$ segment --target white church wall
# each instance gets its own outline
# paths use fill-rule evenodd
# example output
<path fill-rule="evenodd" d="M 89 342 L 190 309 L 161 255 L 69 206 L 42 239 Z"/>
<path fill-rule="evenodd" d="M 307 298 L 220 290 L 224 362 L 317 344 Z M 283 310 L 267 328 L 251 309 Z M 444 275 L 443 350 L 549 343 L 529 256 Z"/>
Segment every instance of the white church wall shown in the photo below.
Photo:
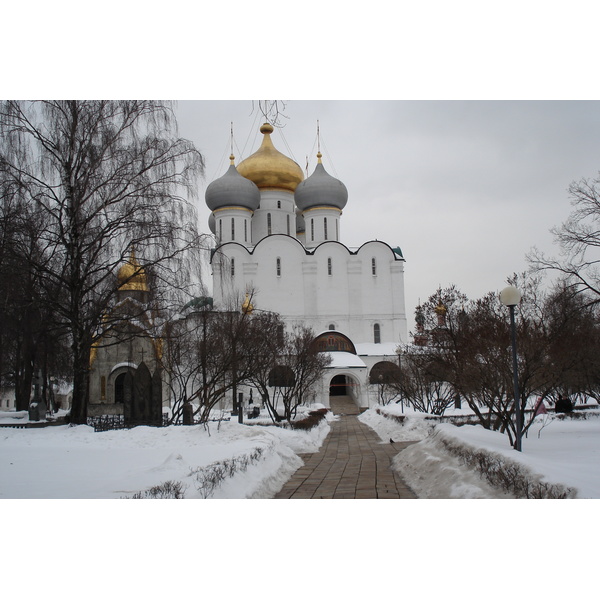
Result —
<path fill-rule="evenodd" d="M 379 342 L 384 343 L 399 343 L 407 340 L 406 319 L 404 311 L 403 262 L 398 261 L 388 245 L 381 242 L 368 242 L 360 248 L 357 255 L 352 255 L 344 245 L 337 242 L 324 242 L 309 254 L 295 238 L 285 235 L 273 235 L 265 238 L 250 250 L 237 243 L 229 243 L 220 248 L 213 259 L 215 305 L 226 307 L 228 299 L 242 297 L 248 291 L 254 291 L 253 303 L 257 309 L 278 312 L 289 325 L 299 322 L 311 327 L 317 332 L 328 329 L 331 324 L 358 343 L 374 342 L 374 324 L 379 326 Z"/>

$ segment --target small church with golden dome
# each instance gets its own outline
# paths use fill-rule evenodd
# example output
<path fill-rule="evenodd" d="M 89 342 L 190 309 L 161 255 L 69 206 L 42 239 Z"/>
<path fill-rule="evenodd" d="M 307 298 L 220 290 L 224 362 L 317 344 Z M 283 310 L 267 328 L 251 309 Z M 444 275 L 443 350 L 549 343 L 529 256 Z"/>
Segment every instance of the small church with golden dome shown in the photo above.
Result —
<path fill-rule="evenodd" d="M 151 337 L 152 318 L 147 309 L 147 305 L 150 293 L 145 272 L 132 250 L 130 258 L 120 267 L 117 275 L 118 287 L 116 304 L 105 318 L 106 330 L 92 348 L 90 359 L 89 395 L 88 416 L 92 417 L 104 415 L 122 416 L 126 424 L 161 423 L 164 388 L 160 368 L 162 339 Z"/>
<path fill-rule="evenodd" d="M 407 324 L 404 293 L 404 258 L 400 249 L 378 240 L 369 240 L 357 248 L 350 248 L 342 243 L 342 216 L 350 196 L 345 185 L 326 171 L 321 153 L 317 154 L 318 163 L 313 173 L 305 178 L 301 166 L 275 148 L 272 138 L 273 125 L 266 123 L 261 126 L 262 142 L 257 151 L 236 166 L 234 155 L 227 171 L 207 187 L 204 200 L 211 211 L 209 226 L 216 240 L 211 261 L 215 309 L 226 309 L 232 302 L 250 292 L 255 309 L 277 312 L 291 329 L 297 322 L 311 327 L 322 350 L 331 354 L 332 361 L 317 395 L 325 406 L 334 395 L 346 395 L 357 407 L 367 407 L 377 401 L 373 385 L 376 373 L 381 372 L 382 363 L 397 365 L 397 346 L 407 342 Z"/>

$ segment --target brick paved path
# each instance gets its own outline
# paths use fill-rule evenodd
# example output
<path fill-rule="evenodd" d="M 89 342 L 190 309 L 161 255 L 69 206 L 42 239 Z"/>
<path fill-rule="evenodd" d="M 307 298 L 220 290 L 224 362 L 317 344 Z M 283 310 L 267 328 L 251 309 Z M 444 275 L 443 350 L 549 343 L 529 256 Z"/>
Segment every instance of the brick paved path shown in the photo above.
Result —
<path fill-rule="evenodd" d="M 331 423 L 332 429 L 318 453 L 300 455 L 305 464 L 295 472 L 292 477 L 275 497 L 277 499 L 408 499 L 417 497 L 390 465 L 391 459 L 412 442 L 383 443 L 373 430 L 359 421 L 356 415 L 340 414 L 339 419 Z"/>

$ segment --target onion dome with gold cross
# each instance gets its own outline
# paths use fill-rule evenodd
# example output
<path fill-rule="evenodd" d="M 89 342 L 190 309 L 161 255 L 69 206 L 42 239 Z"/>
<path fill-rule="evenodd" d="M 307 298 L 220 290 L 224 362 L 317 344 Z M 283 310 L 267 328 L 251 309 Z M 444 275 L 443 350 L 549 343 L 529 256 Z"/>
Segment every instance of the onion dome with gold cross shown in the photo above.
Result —
<path fill-rule="evenodd" d="M 299 183 L 303 181 L 304 177 L 302 169 L 297 163 L 280 152 L 275 148 L 271 139 L 271 133 L 275 130 L 271 124 L 266 123 L 261 126 L 260 131 L 264 136 L 260 148 L 253 154 L 238 164 L 237 169 L 239 174 L 255 183 L 260 190 L 284 190 L 290 192 L 294 192 Z"/>
<path fill-rule="evenodd" d="M 253 211 L 257 209 L 260 202 L 260 193 L 258 187 L 250 180 L 242 176 L 234 164 L 234 158 L 233 153 L 230 157 L 230 165 L 225 174 L 211 183 L 207 188 L 205 194 L 205 200 L 208 208 L 212 211 L 227 207 L 241 207 Z"/>
<path fill-rule="evenodd" d="M 117 274 L 117 278 L 120 291 L 135 291 L 148 292 L 149 290 L 147 282 L 146 273 L 137 260 L 135 255 L 135 251 L 132 249 L 130 257 L 120 268 Z"/>
<path fill-rule="evenodd" d="M 319 151 L 317 155 L 318 162 L 313 174 L 297 186 L 295 193 L 295 202 L 298 208 L 303 211 L 317 207 L 333 207 L 342 210 L 346 205 L 348 198 L 348 192 L 346 186 L 339 180 L 328 174 L 322 163 L 322 155 Z"/>

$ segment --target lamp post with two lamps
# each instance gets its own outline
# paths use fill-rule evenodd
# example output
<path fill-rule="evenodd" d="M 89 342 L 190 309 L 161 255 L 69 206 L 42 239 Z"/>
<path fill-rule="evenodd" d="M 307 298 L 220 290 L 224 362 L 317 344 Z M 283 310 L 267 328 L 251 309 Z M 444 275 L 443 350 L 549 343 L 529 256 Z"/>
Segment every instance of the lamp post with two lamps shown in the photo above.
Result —
<path fill-rule="evenodd" d="M 522 416 L 520 408 L 520 403 L 518 383 L 517 353 L 516 342 L 515 308 L 519 303 L 522 296 L 520 291 L 515 286 L 508 286 L 500 292 L 500 299 L 503 305 L 509 307 L 511 326 L 511 336 L 513 367 L 513 377 L 514 397 L 516 428 L 516 436 L 515 449 L 521 452 Z"/>

